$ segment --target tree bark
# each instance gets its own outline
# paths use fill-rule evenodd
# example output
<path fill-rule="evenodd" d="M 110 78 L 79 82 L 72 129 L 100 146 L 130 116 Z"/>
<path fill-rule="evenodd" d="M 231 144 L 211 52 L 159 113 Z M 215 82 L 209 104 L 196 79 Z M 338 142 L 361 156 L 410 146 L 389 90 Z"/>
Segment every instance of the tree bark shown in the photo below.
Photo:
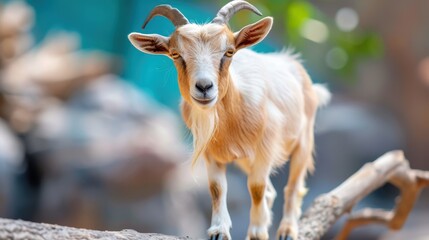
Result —
<path fill-rule="evenodd" d="M 374 209 L 365 209 L 351 214 L 343 229 L 336 238 L 340 240 L 346 239 L 350 232 L 356 227 L 367 224 L 383 224 L 392 229 L 396 230 L 402 228 L 422 189 L 429 185 L 429 172 L 410 169 L 408 161 L 405 159 L 402 151 L 392 151 L 385 154 L 373 162 L 365 165 L 357 172 L 332 191 L 317 198 L 303 215 L 299 223 L 299 240 L 313 240 L 320 239 L 341 216 L 350 212 L 355 205 L 374 190 L 389 182 L 400 189 L 401 194 L 394 209 L 390 211 Z M 188 237 L 179 237 L 148 233 L 139 233 L 133 230 L 111 231 L 99 231 L 74 228 L 48 224 L 34 223 L 18 220 L 0 219 L 0 239 L 12 239 L 21 240 L 26 239 L 45 240 L 93 240 L 97 239 L 110 240 L 135 240 L 139 239 L 156 240 L 178 240 L 191 239 Z"/>

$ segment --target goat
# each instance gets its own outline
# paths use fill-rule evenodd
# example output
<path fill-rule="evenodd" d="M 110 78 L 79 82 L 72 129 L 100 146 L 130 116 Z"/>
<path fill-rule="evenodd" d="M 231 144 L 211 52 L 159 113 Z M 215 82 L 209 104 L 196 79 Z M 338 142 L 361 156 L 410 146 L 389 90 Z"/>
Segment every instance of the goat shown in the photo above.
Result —
<path fill-rule="evenodd" d="M 277 239 L 297 239 L 298 229 L 298 220 L 301 214 L 302 199 L 306 192 L 305 179 L 307 171 L 313 171 L 314 123 L 317 107 L 328 103 L 330 96 L 329 91 L 321 85 L 314 84 L 296 56 L 287 52 L 261 54 L 245 48 L 256 44 L 264 39 L 271 29 L 273 21 L 272 17 L 267 17 L 234 33 L 227 25 L 230 18 L 239 10 L 246 9 L 262 16 L 258 9 L 244 0 L 234 0 L 222 7 L 215 18 L 209 23 L 201 25 L 190 23 L 179 10 L 168 5 L 160 5 L 154 8 L 146 19 L 143 29 L 154 16 L 159 15 L 166 17 L 176 26 L 175 31 L 168 37 L 155 34 L 130 33 L 129 39 L 136 48 L 145 53 L 166 55 L 173 60 L 178 73 L 179 88 L 183 99 L 181 105 L 182 114 L 184 121 L 193 134 L 194 142 L 193 165 L 201 155 L 205 158 L 212 201 L 212 219 L 208 234 L 210 239 L 231 239 L 230 232 L 231 222 L 226 203 L 227 190 L 226 165 L 232 162 L 236 163 L 248 176 L 248 188 L 251 197 L 250 222 L 246 239 L 269 239 L 268 229 L 271 224 L 271 207 L 276 196 L 276 192 L 270 180 L 270 175 L 290 158 L 291 163 L 288 184 L 284 189 L 285 199 L 283 217 L 277 232 Z"/>

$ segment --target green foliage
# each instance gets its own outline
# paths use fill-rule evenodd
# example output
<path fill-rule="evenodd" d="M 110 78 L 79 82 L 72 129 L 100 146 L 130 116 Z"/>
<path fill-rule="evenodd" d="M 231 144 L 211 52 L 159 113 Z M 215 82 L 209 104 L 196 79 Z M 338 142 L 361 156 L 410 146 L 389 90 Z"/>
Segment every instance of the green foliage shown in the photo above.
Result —
<path fill-rule="evenodd" d="M 301 41 L 300 30 L 307 19 L 313 18 L 311 17 L 315 15 L 315 10 L 311 4 L 307 2 L 303 1 L 287 1 L 290 3 L 286 5 L 285 11 L 284 18 L 286 29 L 285 29 L 288 34 L 289 39 L 288 39 L 290 43 L 295 45 L 299 47 Z"/>

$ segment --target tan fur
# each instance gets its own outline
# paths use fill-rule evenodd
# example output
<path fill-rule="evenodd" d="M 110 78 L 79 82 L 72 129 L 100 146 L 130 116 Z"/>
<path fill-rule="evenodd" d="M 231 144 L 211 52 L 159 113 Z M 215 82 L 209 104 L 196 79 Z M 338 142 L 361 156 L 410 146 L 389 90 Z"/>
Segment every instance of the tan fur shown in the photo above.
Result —
<path fill-rule="evenodd" d="M 211 141 L 209 143 L 207 150 L 207 152 L 211 155 L 218 161 L 223 163 L 232 161 L 240 158 L 253 157 L 254 153 L 250 149 L 255 149 L 258 141 L 260 141 L 264 128 L 264 112 L 255 113 L 253 114 L 246 109 L 242 107 L 241 100 L 239 95 L 231 85 L 225 95 L 216 106 L 216 110 L 218 114 L 219 118 L 218 126 Z"/>
<path fill-rule="evenodd" d="M 264 197 L 265 185 L 259 184 L 255 184 L 250 187 L 250 189 L 252 200 L 255 205 L 259 205 Z"/>
<path fill-rule="evenodd" d="M 220 198 L 221 194 L 221 190 L 216 182 L 211 182 L 210 185 L 210 191 L 212 198 L 212 203 L 213 211 L 217 211 L 219 210 Z"/>

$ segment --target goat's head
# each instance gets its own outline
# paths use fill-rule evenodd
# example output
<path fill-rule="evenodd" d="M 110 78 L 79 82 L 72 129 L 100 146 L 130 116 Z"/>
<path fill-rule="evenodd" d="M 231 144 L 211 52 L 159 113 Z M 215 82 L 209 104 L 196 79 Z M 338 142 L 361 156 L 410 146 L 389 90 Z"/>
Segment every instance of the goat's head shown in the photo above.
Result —
<path fill-rule="evenodd" d="M 169 18 L 176 27 L 175 31 L 168 37 L 163 36 L 156 34 L 149 34 L 131 33 L 128 38 L 136 48 L 146 53 L 153 54 L 161 54 L 169 57 L 173 60 L 178 72 L 179 78 L 179 88 L 184 100 L 193 105 L 203 108 L 211 108 L 226 94 L 228 86 L 229 67 L 233 56 L 238 50 L 255 44 L 263 40 L 270 30 L 272 25 L 272 17 L 267 17 L 253 24 L 247 26 L 235 33 L 231 31 L 227 25 L 230 18 L 238 11 L 242 9 L 248 9 L 259 15 L 262 15 L 254 6 L 243 0 L 236 0 L 227 4 L 219 10 L 218 14 L 210 23 L 202 25 L 191 24 L 179 10 L 167 5 L 160 5 L 154 8 L 144 23 L 143 28 L 154 16 L 159 15 Z"/>

